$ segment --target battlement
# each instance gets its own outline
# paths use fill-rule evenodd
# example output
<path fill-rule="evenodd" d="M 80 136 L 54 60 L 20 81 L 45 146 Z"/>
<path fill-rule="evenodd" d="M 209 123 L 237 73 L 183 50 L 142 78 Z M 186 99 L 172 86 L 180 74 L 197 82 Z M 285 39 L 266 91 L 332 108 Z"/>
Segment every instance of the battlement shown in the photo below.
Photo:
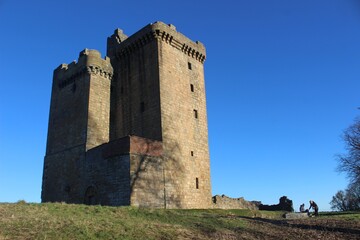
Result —
<path fill-rule="evenodd" d="M 114 55 L 119 58 L 124 55 L 126 55 L 140 48 L 150 42 L 156 39 L 159 39 L 169 44 L 173 47 L 177 49 L 187 55 L 197 60 L 202 63 L 206 60 L 206 53 L 205 46 L 201 42 L 197 41 L 193 41 L 188 38 L 181 33 L 177 31 L 175 26 L 171 24 L 166 24 L 162 22 L 158 21 L 148 25 L 131 36 L 127 37 L 121 30 L 115 30 L 115 32 L 109 39 L 117 39 L 118 46 L 114 46 L 114 40 L 111 41 L 112 46 L 108 46 L 108 55 Z"/>
<path fill-rule="evenodd" d="M 101 54 L 99 51 L 91 49 L 85 49 L 79 53 L 78 62 L 74 61 L 69 64 L 62 64 L 54 70 L 54 80 L 57 80 L 60 88 L 64 87 L 75 81 L 76 78 L 85 73 L 99 75 L 110 80 L 113 74 L 113 69 L 111 65 L 110 60 L 107 56 L 103 59 L 101 58 Z"/>

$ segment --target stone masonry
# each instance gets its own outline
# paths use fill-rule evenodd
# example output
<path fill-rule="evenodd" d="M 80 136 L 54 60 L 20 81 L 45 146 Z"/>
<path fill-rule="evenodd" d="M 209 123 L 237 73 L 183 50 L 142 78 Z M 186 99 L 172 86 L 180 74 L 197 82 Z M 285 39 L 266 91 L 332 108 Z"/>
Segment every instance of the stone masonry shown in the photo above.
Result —
<path fill-rule="evenodd" d="M 176 30 L 175 26 L 157 22 L 146 26 L 136 33 L 128 37 L 119 28 L 107 39 L 107 55 L 103 60 L 98 51 L 86 49 L 80 53 L 78 61 L 70 64 L 61 64 L 54 72 L 49 121 L 48 135 L 43 177 L 42 202 L 60 202 L 110 205 L 115 206 L 127 205 L 163 208 L 212 208 L 205 88 L 204 77 L 205 46 L 201 43 L 192 41 Z"/>
<path fill-rule="evenodd" d="M 231 198 L 224 195 L 215 195 L 213 198 L 213 208 L 224 209 L 244 209 L 255 210 L 259 210 L 259 205 L 262 203 L 258 201 L 247 201 L 243 198 L 242 197 L 238 198 Z"/>

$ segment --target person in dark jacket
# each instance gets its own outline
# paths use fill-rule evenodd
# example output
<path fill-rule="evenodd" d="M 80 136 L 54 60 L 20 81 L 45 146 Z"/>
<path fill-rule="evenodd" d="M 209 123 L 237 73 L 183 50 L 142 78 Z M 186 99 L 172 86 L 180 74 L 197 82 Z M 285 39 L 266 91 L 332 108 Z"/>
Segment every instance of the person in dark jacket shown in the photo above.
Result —
<path fill-rule="evenodd" d="M 310 205 L 309 210 L 309 212 L 312 207 L 314 211 L 314 215 L 317 216 L 318 216 L 318 205 L 312 200 L 309 201 Z"/>
<path fill-rule="evenodd" d="M 305 203 L 301 204 L 299 209 L 301 213 L 305 212 L 305 204 L 303 204 Z"/>

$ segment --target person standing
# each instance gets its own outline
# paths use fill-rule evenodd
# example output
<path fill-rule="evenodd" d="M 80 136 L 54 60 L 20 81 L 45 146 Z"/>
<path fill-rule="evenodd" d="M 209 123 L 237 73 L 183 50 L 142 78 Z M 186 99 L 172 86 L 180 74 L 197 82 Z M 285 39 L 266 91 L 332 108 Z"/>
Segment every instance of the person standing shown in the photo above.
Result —
<path fill-rule="evenodd" d="M 317 216 L 318 216 L 318 205 L 312 200 L 309 201 L 310 205 L 309 210 L 309 212 L 312 207 L 314 210 L 314 215 Z"/>

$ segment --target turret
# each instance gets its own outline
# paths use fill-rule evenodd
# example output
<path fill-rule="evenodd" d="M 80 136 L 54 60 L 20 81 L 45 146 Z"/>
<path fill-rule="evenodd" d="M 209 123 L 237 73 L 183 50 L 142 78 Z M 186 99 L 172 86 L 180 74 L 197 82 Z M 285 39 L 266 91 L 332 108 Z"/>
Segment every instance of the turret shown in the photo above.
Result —
<path fill-rule="evenodd" d="M 82 171 L 81 162 L 85 161 L 85 157 L 86 151 L 99 145 L 109 141 L 110 92 L 110 84 L 113 74 L 113 70 L 111 66 L 109 58 L 102 59 L 100 53 L 96 50 L 85 49 L 79 53 L 78 62 L 74 61 L 69 64 L 62 64 L 54 70 L 50 112 L 46 153 L 44 167 L 42 201 L 57 201 L 76 202 L 80 200 L 78 194 L 81 187 L 79 179 L 82 175 Z M 51 178 L 47 178 L 50 174 Z"/>

